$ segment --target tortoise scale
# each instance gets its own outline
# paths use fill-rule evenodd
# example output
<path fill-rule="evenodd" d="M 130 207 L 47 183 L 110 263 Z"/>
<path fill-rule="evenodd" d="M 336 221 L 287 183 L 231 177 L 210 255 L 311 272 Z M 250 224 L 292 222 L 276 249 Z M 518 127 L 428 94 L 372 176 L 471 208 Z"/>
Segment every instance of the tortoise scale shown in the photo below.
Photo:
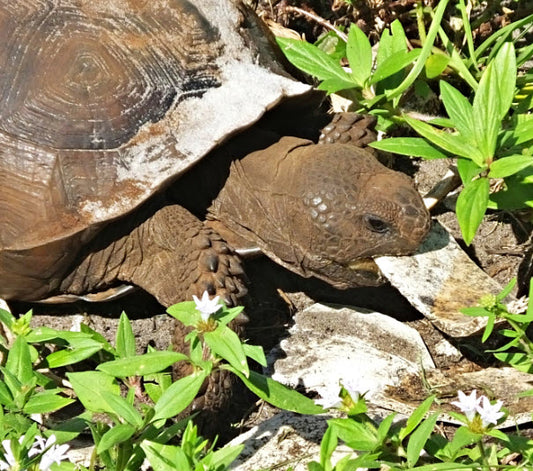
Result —
<path fill-rule="evenodd" d="M 252 12 L 235 0 L 184 0 L 21 0 L 0 5 L 0 221 L 0 298 L 33 301 L 64 293 L 77 294 L 101 291 L 120 283 L 132 283 L 153 294 L 165 307 L 206 290 L 235 304 L 243 294 L 242 267 L 234 250 L 240 244 L 258 248 L 276 262 L 305 277 L 317 277 L 341 288 L 381 282 L 379 276 L 368 267 L 372 256 L 412 254 L 429 230 L 429 215 L 408 177 L 383 167 L 368 151 L 349 144 L 320 144 L 294 137 L 282 137 L 277 143 L 234 161 L 222 190 L 209 209 L 204 222 L 183 207 L 158 198 L 171 184 L 180 186 L 179 177 L 203 158 L 233 135 L 243 133 L 266 112 L 285 100 L 306 100 L 311 89 L 289 76 L 278 60 L 278 53 Z"/>

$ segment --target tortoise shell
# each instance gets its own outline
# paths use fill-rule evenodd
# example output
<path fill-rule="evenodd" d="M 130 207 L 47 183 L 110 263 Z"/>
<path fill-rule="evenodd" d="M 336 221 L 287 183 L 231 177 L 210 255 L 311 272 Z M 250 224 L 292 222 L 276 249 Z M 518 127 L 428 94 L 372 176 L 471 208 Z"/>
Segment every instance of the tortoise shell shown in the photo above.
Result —
<path fill-rule="evenodd" d="M 21 0 L 0 5 L 0 171 L 1 179 L 0 202 L 0 296 L 9 299 L 40 299 L 57 286 L 65 270 L 79 251 L 106 223 L 132 211 L 179 176 L 229 136 L 249 126 L 284 98 L 308 93 L 309 87 L 290 78 L 277 63 L 274 52 L 262 34 L 253 34 L 259 26 L 238 1 L 188 0 Z"/>

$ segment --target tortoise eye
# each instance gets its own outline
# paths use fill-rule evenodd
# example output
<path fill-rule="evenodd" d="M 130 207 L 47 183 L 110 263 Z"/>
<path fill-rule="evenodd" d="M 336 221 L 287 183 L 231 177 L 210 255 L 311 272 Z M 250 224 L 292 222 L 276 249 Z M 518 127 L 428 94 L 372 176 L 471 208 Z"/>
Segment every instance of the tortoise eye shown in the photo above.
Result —
<path fill-rule="evenodd" d="M 365 222 L 367 227 L 370 231 L 382 234 L 390 231 L 390 226 L 387 222 L 380 218 L 374 215 L 365 215 Z"/>

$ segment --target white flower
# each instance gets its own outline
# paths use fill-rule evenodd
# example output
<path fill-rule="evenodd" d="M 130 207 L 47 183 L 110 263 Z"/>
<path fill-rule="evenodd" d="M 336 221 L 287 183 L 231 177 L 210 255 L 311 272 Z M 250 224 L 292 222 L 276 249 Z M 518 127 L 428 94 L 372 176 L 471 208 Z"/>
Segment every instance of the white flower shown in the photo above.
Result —
<path fill-rule="evenodd" d="M 215 296 L 213 299 L 209 299 L 209 295 L 207 291 L 204 291 L 201 300 L 193 294 L 193 299 L 196 305 L 196 308 L 200 313 L 203 321 L 207 321 L 211 314 L 215 313 L 222 307 L 219 303 L 219 296 Z"/>
<path fill-rule="evenodd" d="M 0 470 L 9 470 L 12 466 L 14 467 L 17 463 L 11 449 L 11 440 L 7 439 L 2 441 L 2 445 L 5 451 L 4 453 L 4 457 L 6 461 L 0 460 Z M 19 441 L 23 439 L 22 436 Z"/>
<path fill-rule="evenodd" d="M 321 406 L 325 409 L 333 408 L 337 408 L 342 405 L 342 401 L 338 394 L 339 393 L 333 393 L 332 389 L 328 388 L 321 388 L 316 390 L 322 397 L 314 400 L 315 404 Z"/>
<path fill-rule="evenodd" d="M 345 390 L 347 391 L 354 403 L 356 403 L 361 395 L 361 392 L 359 391 L 354 383 L 354 378 L 350 378 L 352 379 L 346 379 L 341 381 L 341 383 Z"/>
<path fill-rule="evenodd" d="M 460 409 L 464 414 L 469 421 L 473 419 L 478 409 L 481 398 L 477 398 L 476 390 L 473 390 L 469 396 L 462 392 L 463 391 L 458 391 L 458 400 L 450 403 L 454 405 Z"/>
<path fill-rule="evenodd" d="M 491 405 L 489 399 L 485 396 L 481 396 L 482 406 L 478 406 L 478 412 L 481 418 L 483 427 L 487 427 L 490 423 L 496 425 L 498 421 L 504 414 L 501 410 L 503 403 L 500 399 L 493 405 Z"/>

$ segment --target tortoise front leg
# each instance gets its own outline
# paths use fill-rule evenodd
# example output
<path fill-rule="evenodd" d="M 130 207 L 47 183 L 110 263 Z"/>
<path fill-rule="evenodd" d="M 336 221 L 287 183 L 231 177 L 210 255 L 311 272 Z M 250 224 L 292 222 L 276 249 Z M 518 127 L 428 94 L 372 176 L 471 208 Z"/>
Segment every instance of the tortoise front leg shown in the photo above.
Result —
<path fill-rule="evenodd" d="M 131 216 L 123 221 L 118 221 L 103 230 L 77 261 L 73 270 L 62 282 L 60 290 L 66 293 L 78 294 L 102 290 L 119 281 L 131 283 L 140 287 L 152 295 L 163 305 L 167 307 L 177 302 L 191 299 L 193 294 L 200 296 L 206 290 L 212 295 L 220 295 L 228 305 L 236 305 L 246 292 L 243 280 L 243 272 L 239 259 L 215 231 L 207 226 L 181 206 L 169 205 L 150 213 L 140 220 Z"/>

